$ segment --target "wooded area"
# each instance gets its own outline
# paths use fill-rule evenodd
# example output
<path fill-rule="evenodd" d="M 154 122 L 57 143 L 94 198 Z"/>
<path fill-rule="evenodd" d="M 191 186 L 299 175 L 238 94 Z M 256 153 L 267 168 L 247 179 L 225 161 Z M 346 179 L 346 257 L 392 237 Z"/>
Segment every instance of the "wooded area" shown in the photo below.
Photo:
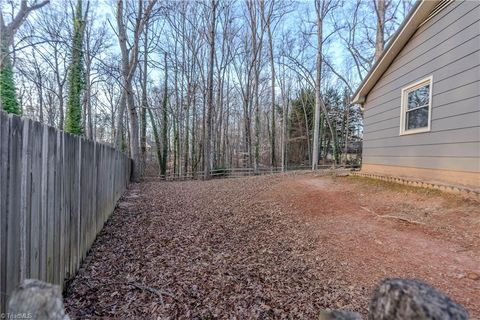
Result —
<path fill-rule="evenodd" d="M 344 164 L 360 160 L 362 132 L 362 111 L 349 103 L 352 90 L 366 74 L 413 4 L 408 0 L 323 0 L 301 1 L 288 0 L 122 1 L 107 3 L 83 0 L 59 1 L 4 1 L 1 8 L 2 43 L 0 103 L 5 110 L 33 118 L 52 126 L 121 148 L 134 159 L 134 179 L 144 175 L 147 163 L 154 164 L 150 169 L 156 174 L 194 175 L 199 171 L 207 176 L 212 169 L 235 168 L 285 168 L 293 165 Z"/>
<path fill-rule="evenodd" d="M 107 145 L 93 142 L 58 130 L 30 119 L 7 115 L 4 111 L 0 111 L 0 290 L 0 311 L 4 313 L 7 299 L 14 288 L 24 279 L 33 278 L 64 286 L 64 282 L 75 274 L 87 252 L 104 223 L 113 211 L 116 203 L 125 190 L 130 178 L 130 159 L 124 154 Z"/>

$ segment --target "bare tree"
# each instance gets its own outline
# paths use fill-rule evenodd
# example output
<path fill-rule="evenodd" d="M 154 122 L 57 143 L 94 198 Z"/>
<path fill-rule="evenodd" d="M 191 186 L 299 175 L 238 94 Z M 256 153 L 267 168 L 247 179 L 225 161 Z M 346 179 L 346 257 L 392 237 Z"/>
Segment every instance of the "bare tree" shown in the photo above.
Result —
<path fill-rule="evenodd" d="M 132 3 L 130 13 L 135 15 L 135 20 L 131 23 L 133 28 L 131 43 L 129 37 L 130 33 L 128 32 L 127 25 L 124 18 L 129 15 L 124 8 L 124 0 L 117 0 L 117 13 L 116 17 L 117 23 L 117 34 L 121 53 L 124 97 L 129 116 L 130 132 L 130 145 L 131 153 L 134 163 L 132 177 L 133 181 L 138 181 L 143 175 L 140 156 L 139 135 L 139 125 L 137 108 L 135 104 L 134 92 L 132 83 L 138 65 L 139 57 L 139 43 L 141 35 L 146 24 L 149 19 L 156 4 L 157 0 L 150 0 L 145 8 L 143 6 L 143 1 L 139 1 L 136 7 Z M 121 109 L 118 117 L 122 117 L 123 113 Z"/>
<path fill-rule="evenodd" d="M 315 5 L 317 20 L 317 40 L 316 63 L 315 99 L 314 132 L 312 155 L 312 170 L 316 170 L 318 165 L 319 147 L 320 126 L 321 98 L 321 82 L 322 60 L 323 29 L 323 20 L 326 14 L 326 10 L 329 4 L 324 0 L 315 0 Z"/>
<path fill-rule="evenodd" d="M 40 2 L 36 1 L 29 5 L 27 0 L 21 0 L 19 9 L 13 17 L 12 15 L 12 20 L 7 24 L 5 20 L 1 4 L 0 7 L 0 69 L 2 67 L 4 59 L 8 56 L 10 47 L 13 43 L 14 37 L 17 31 L 22 25 L 25 21 L 30 13 L 35 10 L 39 9 L 49 3 L 49 0 L 45 0 Z"/>
<path fill-rule="evenodd" d="M 277 167 L 276 158 L 276 124 L 275 87 L 275 70 L 274 53 L 272 27 L 272 17 L 274 9 L 275 4 L 275 0 L 271 0 L 269 4 L 268 10 L 265 10 L 265 5 L 262 5 L 262 16 L 263 22 L 266 26 L 268 38 L 268 50 L 270 63 L 271 75 L 271 111 L 271 132 L 270 136 L 271 156 L 271 167 Z"/>
<path fill-rule="evenodd" d="M 319 155 L 320 151 L 319 144 L 319 138 L 321 134 L 320 129 L 320 121 L 321 111 L 323 111 L 327 125 L 331 135 L 331 139 L 333 139 L 333 155 L 334 161 L 333 165 L 335 165 L 337 160 L 336 156 L 337 154 L 337 149 L 336 134 L 328 116 L 328 113 L 323 100 L 321 91 L 322 73 L 323 53 L 322 48 L 324 40 L 323 37 L 323 26 L 324 20 L 327 15 L 336 5 L 333 1 L 327 0 L 315 0 L 315 4 L 317 20 L 317 42 L 316 65 L 315 97 L 314 135 L 312 153 L 312 170 L 316 169 L 318 165 Z"/>
<path fill-rule="evenodd" d="M 100 72 L 102 70 L 97 67 L 99 56 L 107 50 L 110 45 L 108 39 L 109 34 L 105 23 L 97 25 L 94 22 L 97 17 L 94 16 L 95 12 L 89 13 L 91 17 L 87 22 L 85 28 L 84 46 L 85 50 L 84 56 L 85 90 L 83 97 L 83 118 L 84 128 L 86 128 L 86 137 L 93 140 L 94 134 L 94 128 L 92 106 L 92 98 L 93 94 L 92 89 L 97 81 L 103 81 Z"/>

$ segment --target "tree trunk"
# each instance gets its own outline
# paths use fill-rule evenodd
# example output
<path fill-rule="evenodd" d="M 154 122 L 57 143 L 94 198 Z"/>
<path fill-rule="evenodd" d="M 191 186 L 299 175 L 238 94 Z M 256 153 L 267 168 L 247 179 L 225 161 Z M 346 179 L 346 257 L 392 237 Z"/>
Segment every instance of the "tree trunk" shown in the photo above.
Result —
<path fill-rule="evenodd" d="M 310 166 L 312 163 L 310 162 L 312 158 L 311 157 L 312 148 L 311 145 L 311 139 L 309 127 L 308 115 L 306 107 L 307 102 L 304 100 L 307 98 L 306 96 L 302 94 L 301 96 L 301 100 L 304 117 L 305 124 L 305 128 L 307 140 L 307 147 L 308 159 Z"/>
<path fill-rule="evenodd" d="M 162 104 L 162 143 L 163 149 L 160 167 L 162 176 L 165 176 L 167 168 L 168 142 L 168 108 L 167 110 L 168 104 L 168 72 L 167 57 L 167 53 L 165 53 L 164 58 L 165 75 L 164 84 L 164 94 Z"/>
<path fill-rule="evenodd" d="M 141 160 L 142 172 L 146 169 L 146 157 L 147 153 L 146 142 L 146 132 L 147 126 L 146 117 L 148 106 L 147 92 L 148 60 L 148 25 L 146 25 L 144 33 L 144 47 L 143 62 L 141 86 L 142 88 L 142 97 L 140 114 L 141 120 L 140 140 L 141 156 Z"/>
<path fill-rule="evenodd" d="M 260 117 L 259 94 L 259 70 L 256 70 L 255 73 L 254 91 L 255 101 L 255 107 L 254 105 L 255 111 L 255 131 L 254 154 L 254 170 L 255 174 L 258 174 L 259 167 L 260 153 L 259 147 L 260 143 Z"/>
<path fill-rule="evenodd" d="M 196 98 L 196 82 L 194 85 L 194 91 L 192 105 L 192 130 L 191 149 L 192 147 L 191 156 L 191 167 L 192 175 L 195 179 L 196 178 L 196 174 L 197 166 L 198 159 L 196 155 L 196 135 L 197 125 Z"/>
<path fill-rule="evenodd" d="M 189 144 L 189 137 L 190 115 L 191 93 L 191 85 L 192 84 L 188 83 L 187 88 L 187 102 L 185 108 L 185 131 L 184 136 L 185 134 L 184 147 L 184 175 L 187 176 L 189 164 L 190 151 Z"/>
<path fill-rule="evenodd" d="M 212 129 L 213 103 L 213 73 L 215 54 L 215 34 L 216 16 L 216 12 L 217 0 L 211 0 L 212 12 L 211 23 L 209 33 L 210 46 L 209 63 L 208 77 L 207 92 L 207 129 L 205 141 L 205 145 L 204 156 L 205 160 L 204 173 L 204 177 L 206 180 L 210 178 L 211 163 L 212 159 L 211 151 Z"/>
<path fill-rule="evenodd" d="M 348 161 L 348 149 L 349 129 L 349 120 L 350 107 L 349 98 L 347 94 L 345 97 L 345 102 L 344 100 L 346 111 L 345 127 L 344 146 L 344 165 L 347 165 Z"/>
<path fill-rule="evenodd" d="M 158 163 L 159 173 L 161 173 L 162 155 L 161 143 L 159 134 L 158 130 L 153 113 L 149 107 L 147 105 L 147 108 L 151 122 L 153 134 L 156 146 L 157 159 Z"/>
<path fill-rule="evenodd" d="M 132 179 L 137 182 L 140 181 L 143 174 L 141 164 L 140 156 L 139 135 L 139 122 L 137 109 L 135 105 L 133 88 L 131 81 L 124 84 L 126 88 L 126 95 L 127 107 L 129 115 L 130 138 L 130 142 L 131 156 L 134 162 L 132 174 Z"/>
<path fill-rule="evenodd" d="M 385 13 L 385 0 L 374 0 L 375 9 L 376 13 L 377 21 L 376 33 L 375 46 L 375 50 L 374 61 L 378 61 L 378 60 L 383 52 L 384 48 L 384 35 Z"/>
<path fill-rule="evenodd" d="M 123 88 L 122 91 L 119 103 L 115 128 L 116 128 L 115 135 L 115 142 L 114 146 L 118 149 L 122 149 L 123 140 L 124 132 L 124 120 L 126 105 L 126 98 L 125 91 Z"/>
<path fill-rule="evenodd" d="M 84 107 L 84 126 L 86 129 L 86 136 L 89 140 L 93 138 L 93 129 L 91 103 L 91 59 L 88 57 L 86 57 L 85 80 L 85 89 L 83 101 Z M 87 44 L 86 53 L 90 52 Z"/>
<path fill-rule="evenodd" d="M 54 49 L 55 75 L 55 79 L 58 89 L 57 95 L 59 102 L 59 123 L 58 128 L 63 129 L 64 125 L 64 102 L 63 91 L 65 78 L 62 82 L 60 75 L 60 70 L 58 58 L 58 49 L 56 44 L 55 43 Z"/>
<path fill-rule="evenodd" d="M 312 156 L 312 170 L 317 169 L 318 164 L 319 146 L 320 126 L 321 100 L 321 82 L 322 60 L 322 53 L 323 31 L 323 10 L 324 2 L 321 0 L 316 0 L 315 4 L 317 16 L 317 42 L 316 65 L 315 95 L 314 134 Z"/>
<path fill-rule="evenodd" d="M 276 154 L 276 121 L 275 98 L 275 68 L 273 46 L 273 38 L 271 28 L 271 18 L 269 17 L 267 24 L 267 31 L 269 39 L 269 54 L 271 69 L 271 129 L 271 167 L 277 167 Z"/>

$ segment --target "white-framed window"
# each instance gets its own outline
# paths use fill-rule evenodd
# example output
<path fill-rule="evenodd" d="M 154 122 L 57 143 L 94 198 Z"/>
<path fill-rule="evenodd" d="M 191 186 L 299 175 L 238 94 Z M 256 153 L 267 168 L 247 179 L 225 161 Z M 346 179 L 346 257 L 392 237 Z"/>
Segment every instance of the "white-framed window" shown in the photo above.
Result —
<path fill-rule="evenodd" d="M 430 131 L 431 123 L 432 95 L 433 76 L 423 79 L 408 86 L 402 89 L 400 125 L 400 135 L 419 133 Z"/>

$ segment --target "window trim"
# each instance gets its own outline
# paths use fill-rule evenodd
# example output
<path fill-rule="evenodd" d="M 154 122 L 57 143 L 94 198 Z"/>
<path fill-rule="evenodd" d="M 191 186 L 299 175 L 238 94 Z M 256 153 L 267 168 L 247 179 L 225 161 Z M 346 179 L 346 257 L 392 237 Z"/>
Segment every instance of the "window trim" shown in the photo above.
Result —
<path fill-rule="evenodd" d="M 433 75 L 422 79 L 403 88 L 401 94 L 401 104 L 400 127 L 400 136 L 405 135 L 428 132 L 431 131 L 431 125 L 432 101 L 433 79 Z M 420 128 L 407 130 L 405 127 L 406 121 L 406 117 L 408 106 L 408 93 L 409 93 L 426 85 L 429 85 L 428 115 L 427 126 Z"/>

